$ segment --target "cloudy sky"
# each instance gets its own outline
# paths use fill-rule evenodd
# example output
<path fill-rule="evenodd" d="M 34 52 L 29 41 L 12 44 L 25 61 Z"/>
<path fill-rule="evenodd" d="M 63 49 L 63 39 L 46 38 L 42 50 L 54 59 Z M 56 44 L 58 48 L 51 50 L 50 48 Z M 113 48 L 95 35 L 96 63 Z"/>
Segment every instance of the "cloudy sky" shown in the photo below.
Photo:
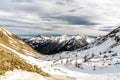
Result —
<path fill-rule="evenodd" d="M 78 34 L 97 35 L 102 35 L 107 33 L 118 26 L 119 26 L 120 22 L 120 0 L 77 0 L 1 0 L 0 3 L 0 25 L 4 26 L 7 29 L 11 31 L 16 34 L 30 34 L 32 33 L 37 34 L 41 34 L 45 33 L 50 34 L 54 33 L 63 34 Z"/>

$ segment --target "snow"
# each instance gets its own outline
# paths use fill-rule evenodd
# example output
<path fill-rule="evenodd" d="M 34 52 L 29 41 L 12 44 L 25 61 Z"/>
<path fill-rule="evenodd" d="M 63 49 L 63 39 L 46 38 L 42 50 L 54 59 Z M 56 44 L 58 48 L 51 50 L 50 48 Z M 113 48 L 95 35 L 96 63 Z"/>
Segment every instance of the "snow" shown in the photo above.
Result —
<path fill-rule="evenodd" d="M 44 77 L 36 73 L 30 72 L 19 70 L 15 70 L 13 71 L 9 71 L 4 74 L 6 75 L 0 76 L 0 80 L 46 80 Z"/>
<path fill-rule="evenodd" d="M 68 35 L 63 35 L 60 37 L 55 37 L 56 42 L 58 40 L 59 40 L 59 44 L 69 39 L 70 38 L 66 36 Z M 53 39 L 52 38 L 52 40 L 53 40 Z"/>
<path fill-rule="evenodd" d="M 87 37 L 86 41 L 89 43 L 91 43 L 95 41 L 95 38 Z"/>
<path fill-rule="evenodd" d="M 34 58 L 30 56 L 23 55 L 23 54 L 18 52 L 15 50 L 11 48 L 6 46 L 6 45 L 0 43 L 0 47 L 1 46 L 11 51 L 16 54 L 20 57 L 27 61 L 29 63 L 35 65 L 36 63 L 34 62 L 36 62 L 35 58 Z"/>
<path fill-rule="evenodd" d="M 120 32 L 119 32 L 115 35 L 118 36 L 120 37 Z"/>
<path fill-rule="evenodd" d="M 101 52 L 104 52 L 109 49 L 110 46 L 116 43 L 113 39 L 109 38 L 109 39 L 105 41 L 105 42 L 100 45 L 96 46 L 85 51 L 84 50 L 85 55 L 86 53 L 89 54 L 93 53 L 98 54 Z"/>
<path fill-rule="evenodd" d="M 41 64 L 39 65 L 38 66 L 42 68 L 44 71 L 54 75 L 59 75 L 70 76 L 76 78 L 76 80 L 118 80 L 120 79 L 119 75 L 120 76 L 120 58 L 120 45 L 117 45 L 115 46 L 114 45 L 116 44 L 116 40 L 113 38 L 109 38 L 109 36 L 106 40 L 99 44 L 93 44 L 91 47 L 91 48 L 84 50 L 79 50 L 64 52 L 58 54 L 45 56 L 41 57 L 38 58 Z M 91 57 L 92 55 L 93 53 L 94 55 L 89 61 L 85 62 L 84 61 L 84 56 Z M 75 64 L 77 62 L 79 64 L 81 65 L 77 67 Z M 118 55 L 113 55 L 116 53 Z M 103 57 L 106 56 L 108 57 Z"/>
<path fill-rule="evenodd" d="M 44 42 L 49 40 L 53 42 L 58 42 L 59 44 L 63 42 L 68 41 L 74 38 L 74 39 L 78 40 L 76 39 L 82 39 L 86 38 L 82 35 L 68 36 L 68 35 L 54 36 L 44 36 L 40 35 L 40 36 L 32 38 L 30 38 L 27 40 L 39 43 L 40 42 Z"/>
<path fill-rule="evenodd" d="M 76 68 L 72 66 L 71 68 L 73 69 L 70 69 L 70 68 L 63 65 L 57 66 L 52 66 L 49 64 L 54 64 L 50 61 L 45 61 L 43 62 L 39 62 L 42 63 L 38 66 L 42 67 L 42 68 L 44 71 L 49 73 L 53 75 L 57 75 L 68 76 L 76 78 L 76 80 L 119 80 L 120 76 L 119 78 L 120 74 L 118 70 L 117 72 L 117 69 L 113 67 L 112 67 L 109 69 L 108 70 L 104 69 L 103 68 L 103 72 L 100 73 L 100 70 L 97 74 L 96 71 L 91 70 L 87 69 L 89 70 L 86 70 L 86 72 L 83 72 Z M 107 72 L 110 71 L 112 72 Z M 96 73 L 93 73 L 94 72 Z"/>

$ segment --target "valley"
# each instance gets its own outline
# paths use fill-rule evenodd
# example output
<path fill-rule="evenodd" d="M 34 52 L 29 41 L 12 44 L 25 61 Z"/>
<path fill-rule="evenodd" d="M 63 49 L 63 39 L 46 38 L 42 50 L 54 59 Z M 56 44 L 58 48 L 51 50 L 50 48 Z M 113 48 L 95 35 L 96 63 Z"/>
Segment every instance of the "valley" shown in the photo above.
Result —
<path fill-rule="evenodd" d="M 26 51 L 28 49 L 27 47 L 23 48 L 22 47 L 22 51 L 20 51 L 21 48 L 15 49 L 14 50 L 15 47 L 9 45 L 14 45 L 14 40 L 17 40 L 15 39 L 11 39 L 9 36 L 8 40 L 11 42 L 13 40 L 13 44 L 7 45 L 6 44 L 6 43 L 2 41 L 0 44 L 1 47 L 0 50 L 6 49 L 5 50 L 8 52 L 12 52 L 17 56 L 20 58 L 15 61 L 22 60 L 24 60 L 25 65 L 32 65 L 34 66 L 33 70 L 31 70 L 32 68 L 31 66 L 30 71 L 35 72 L 35 75 L 35 76 L 40 77 L 42 74 L 42 80 L 48 80 L 50 79 L 55 80 L 59 79 L 57 80 L 119 80 L 120 72 L 120 68 L 119 70 L 120 64 L 120 27 L 118 27 L 108 34 L 104 36 L 102 36 L 95 38 L 89 43 L 87 39 L 87 38 L 84 37 L 79 35 L 69 38 L 65 36 L 57 37 L 49 38 L 51 37 L 43 37 L 31 38 L 27 39 L 30 40 L 32 42 L 36 42 L 42 44 L 42 43 L 45 44 L 46 42 L 44 41 L 48 41 L 49 42 L 49 40 L 56 41 L 61 44 L 62 43 L 69 42 L 69 41 L 73 44 L 65 44 L 63 45 L 67 45 L 63 47 L 69 50 L 65 50 L 60 47 L 63 50 L 54 54 L 44 55 L 46 54 L 39 53 L 35 50 L 32 50 L 34 53 L 30 51 L 31 50 Z M 25 73 L 30 75 L 29 73 L 29 68 L 27 69 L 24 68 L 24 69 L 17 64 L 18 66 L 14 68 L 7 70 L 8 73 L 7 74 L 5 69 L 4 75 L 5 73 L 6 77 L 1 76 L 0 79 L 1 80 L 5 80 L 9 77 L 6 76 L 9 74 L 14 74 L 14 72 L 18 72 L 17 73 L 20 71 L 15 71 L 18 70 L 23 70 L 28 71 L 27 73 L 26 71 Z M 87 43 L 83 46 L 81 46 L 77 48 L 75 48 L 76 44 L 80 45 L 84 43 L 84 42 Z M 74 46 L 74 49 L 70 50 L 67 47 L 70 46 Z M 22 45 L 23 43 L 27 46 L 31 45 L 20 41 Z M 43 71 L 44 71 L 44 73 L 40 71 L 40 75 L 36 74 L 37 73 L 39 73 L 39 69 Z M 6 37 L 7 34 L 9 33 L 5 33 L 4 36 Z M 6 52 L 4 53 L 6 56 L 10 56 L 7 54 L 5 54 Z M 14 60 L 14 57 L 12 57 L 10 58 Z M 45 76 L 49 76 L 47 78 L 43 77 Z M 76 41 L 70 41 L 71 39 Z M 15 64 L 13 65 L 9 65 L 11 66 L 15 66 Z M 20 75 L 22 73 L 24 73 L 24 72 L 20 72 Z M 33 71 L 36 69 L 37 69 L 37 71 Z M 6 65 L 7 63 L 3 64 Z M 49 45 L 47 47 L 51 45 L 49 44 Z M 48 49 L 51 50 L 51 48 Z M 0 55 L 4 55 L 2 54 L 0 54 Z M 13 72 L 8 72 L 11 71 Z M 32 80 L 35 78 L 31 79 Z M 15 80 L 17 79 L 12 79 Z M 26 80 L 28 79 L 23 79 Z"/>

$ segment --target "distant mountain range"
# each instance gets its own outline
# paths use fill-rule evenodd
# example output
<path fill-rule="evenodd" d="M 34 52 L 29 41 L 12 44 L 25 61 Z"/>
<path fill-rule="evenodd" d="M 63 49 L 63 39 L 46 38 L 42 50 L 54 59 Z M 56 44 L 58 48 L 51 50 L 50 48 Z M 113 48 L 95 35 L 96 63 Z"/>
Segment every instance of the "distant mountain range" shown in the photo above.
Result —
<path fill-rule="evenodd" d="M 59 36 L 45 36 L 39 35 L 39 36 L 32 38 L 27 38 L 22 40 L 27 43 L 31 46 L 36 50 L 39 52 L 43 53 L 44 54 L 53 54 L 65 51 L 70 51 L 75 50 L 81 48 L 86 45 L 88 44 L 88 43 L 85 36 L 80 35 L 70 36 L 65 35 Z"/>

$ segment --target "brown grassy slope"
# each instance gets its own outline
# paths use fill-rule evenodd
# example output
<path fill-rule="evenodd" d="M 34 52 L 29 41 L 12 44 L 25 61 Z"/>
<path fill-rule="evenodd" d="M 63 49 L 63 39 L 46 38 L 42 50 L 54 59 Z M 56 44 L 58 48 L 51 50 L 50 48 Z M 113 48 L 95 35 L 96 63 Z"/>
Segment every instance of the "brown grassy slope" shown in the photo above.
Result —
<path fill-rule="evenodd" d="M 38 53 L 34 50 L 28 45 L 22 41 L 21 41 L 19 37 L 12 33 L 1 27 L 0 28 L 0 43 L 1 43 L 19 52 L 25 54 L 29 54 L 27 55 L 32 54 L 36 54 Z"/>
<path fill-rule="evenodd" d="M 39 68 L 35 65 L 36 66 L 31 66 L 33 65 L 29 64 L 24 60 L 15 54 L 8 50 L 2 47 L 0 47 L 0 75 L 4 74 L 6 71 L 10 71 L 15 69 L 19 69 L 31 72 L 34 72 L 44 76 L 50 76 L 48 74 L 44 72 Z"/>

